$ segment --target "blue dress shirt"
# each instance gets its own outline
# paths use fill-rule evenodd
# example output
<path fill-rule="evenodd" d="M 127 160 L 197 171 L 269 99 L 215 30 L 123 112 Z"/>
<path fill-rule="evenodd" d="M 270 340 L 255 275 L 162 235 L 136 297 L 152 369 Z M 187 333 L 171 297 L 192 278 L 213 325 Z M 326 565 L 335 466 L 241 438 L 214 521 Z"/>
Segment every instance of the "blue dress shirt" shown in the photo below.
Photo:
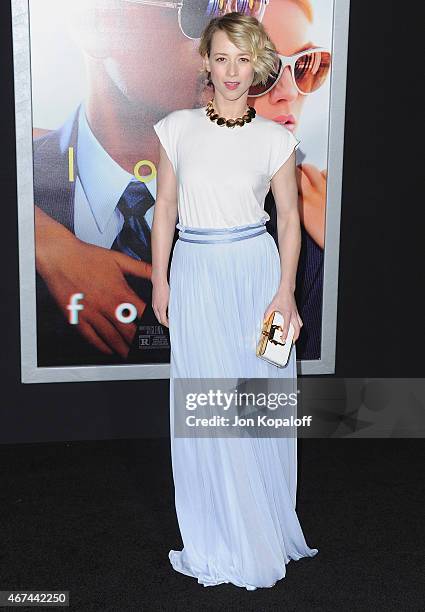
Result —
<path fill-rule="evenodd" d="M 139 181 L 133 175 L 122 168 L 105 150 L 94 135 L 87 121 L 84 104 L 81 104 L 78 119 L 78 166 L 79 174 L 76 178 L 74 204 L 74 219 L 75 235 L 85 242 L 110 249 L 124 222 L 124 217 L 117 207 L 118 201 L 130 181 Z M 156 198 L 156 177 L 145 184 L 155 200 Z M 145 218 L 151 230 L 154 210 L 154 205 L 146 212 Z"/>

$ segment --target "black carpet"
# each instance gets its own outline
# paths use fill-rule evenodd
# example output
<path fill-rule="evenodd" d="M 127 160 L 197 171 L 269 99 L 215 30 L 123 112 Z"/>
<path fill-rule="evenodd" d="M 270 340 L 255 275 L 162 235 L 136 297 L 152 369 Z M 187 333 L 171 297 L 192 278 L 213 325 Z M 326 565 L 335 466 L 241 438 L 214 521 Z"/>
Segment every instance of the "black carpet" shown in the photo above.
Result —
<path fill-rule="evenodd" d="M 168 550 L 182 548 L 174 508 L 169 442 L 166 438 L 134 440 L 7 445 L 0 446 L 1 494 L 1 556 L 0 589 L 70 590 L 70 610 L 87 611 L 126 610 L 324 610 L 328 611 L 423 610 L 425 593 L 424 498 L 424 479 L 425 447 L 422 440 L 405 439 L 377 440 L 299 440 L 298 512 L 308 545 L 319 548 L 318 556 L 288 563 L 286 576 L 272 588 L 250 592 L 232 585 L 204 587 L 194 579 L 175 572 L 168 561 Z"/>

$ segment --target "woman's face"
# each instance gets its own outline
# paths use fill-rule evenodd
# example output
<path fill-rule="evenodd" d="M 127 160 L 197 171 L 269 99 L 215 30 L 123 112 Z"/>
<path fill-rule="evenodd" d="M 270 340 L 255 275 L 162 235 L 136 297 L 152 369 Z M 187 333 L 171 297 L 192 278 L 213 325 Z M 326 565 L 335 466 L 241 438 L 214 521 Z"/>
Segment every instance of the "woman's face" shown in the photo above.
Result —
<path fill-rule="evenodd" d="M 207 70 L 211 72 L 210 77 L 214 85 L 214 91 L 215 95 L 230 101 L 234 101 L 245 95 L 252 83 L 254 75 L 253 66 L 250 58 L 250 54 L 242 51 L 231 42 L 224 31 L 219 31 L 214 32 L 211 42 L 211 46 L 209 58 L 205 56 L 205 65 Z M 231 82 L 236 85 L 230 86 Z"/>
<path fill-rule="evenodd" d="M 267 7 L 262 22 L 269 36 L 275 45 L 278 53 L 282 55 L 292 55 L 301 50 L 314 46 L 308 39 L 308 32 L 309 22 L 305 14 L 298 4 L 290 0 L 272 0 Z M 255 98 L 248 98 L 248 103 L 256 109 L 259 114 L 283 124 L 291 131 L 295 131 L 297 127 L 305 97 L 298 92 L 293 82 L 289 66 L 287 66 L 278 82 L 268 94 Z"/>

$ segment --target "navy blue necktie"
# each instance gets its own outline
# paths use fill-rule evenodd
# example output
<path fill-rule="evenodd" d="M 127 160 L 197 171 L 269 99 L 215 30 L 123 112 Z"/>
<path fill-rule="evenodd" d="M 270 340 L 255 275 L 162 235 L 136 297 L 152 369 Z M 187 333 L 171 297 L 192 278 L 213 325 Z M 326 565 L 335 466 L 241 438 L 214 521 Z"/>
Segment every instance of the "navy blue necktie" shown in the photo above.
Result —
<path fill-rule="evenodd" d="M 154 199 L 146 186 L 144 182 L 131 180 L 120 198 L 117 207 L 124 216 L 124 223 L 121 230 L 112 245 L 111 249 L 120 251 L 136 259 L 144 261 L 148 263 L 152 263 L 151 250 L 151 234 L 150 229 L 144 217 L 145 213 L 154 203 Z M 151 301 L 151 283 L 150 279 L 145 279 L 130 275 L 127 279 L 128 283 L 139 296 L 144 301 L 149 305 Z"/>
<path fill-rule="evenodd" d="M 124 216 L 124 223 L 120 232 L 116 238 L 111 248 L 122 252 L 134 258 L 151 263 L 150 229 L 144 217 L 147 211 L 154 203 L 154 199 L 145 184 L 140 181 L 131 181 L 128 185 L 119 200 L 117 207 Z"/>

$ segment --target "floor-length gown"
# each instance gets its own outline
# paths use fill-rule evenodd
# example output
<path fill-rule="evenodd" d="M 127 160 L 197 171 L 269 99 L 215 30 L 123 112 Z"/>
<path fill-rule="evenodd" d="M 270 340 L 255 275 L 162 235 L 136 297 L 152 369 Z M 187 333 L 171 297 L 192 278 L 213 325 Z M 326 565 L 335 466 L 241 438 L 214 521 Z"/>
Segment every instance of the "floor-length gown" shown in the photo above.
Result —
<path fill-rule="evenodd" d="M 275 294 L 280 282 L 280 258 L 275 242 L 264 226 L 269 217 L 263 207 L 272 177 L 299 143 L 287 129 L 258 115 L 248 124 L 230 129 L 211 122 L 203 108 L 175 110 L 154 125 L 176 173 L 178 186 L 179 238 L 173 250 L 170 272 L 169 324 L 171 345 L 170 406 L 171 449 L 176 511 L 184 549 L 169 551 L 169 558 L 174 569 L 196 579 L 205 586 L 229 583 L 251 590 L 272 586 L 286 574 L 288 561 L 316 555 L 318 550 L 307 545 L 296 511 L 297 467 L 297 438 L 293 437 L 175 437 L 175 379 L 198 378 L 290 378 L 296 383 L 296 344 L 292 349 L 287 366 L 280 368 L 261 359 L 255 353 L 265 310 Z"/>

